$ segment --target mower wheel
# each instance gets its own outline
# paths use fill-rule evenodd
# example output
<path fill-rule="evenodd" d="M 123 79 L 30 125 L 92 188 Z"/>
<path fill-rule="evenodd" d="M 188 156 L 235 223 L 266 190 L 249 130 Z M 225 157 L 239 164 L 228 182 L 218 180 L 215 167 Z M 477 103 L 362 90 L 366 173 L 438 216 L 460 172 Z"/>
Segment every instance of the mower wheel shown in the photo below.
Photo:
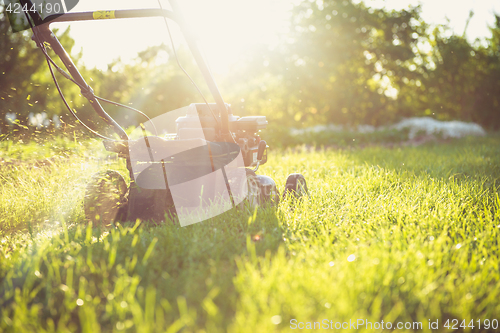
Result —
<path fill-rule="evenodd" d="M 270 205 L 276 205 L 279 201 L 279 195 L 274 180 L 268 176 L 256 175 L 255 172 L 250 169 L 245 168 L 246 176 L 246 187 L 247 189 L 246 198 L 237 205 L 239 208 L 248 207 L 252 212 L 257 206 Z M 229 179 L 236 178 L 229 175 Z M 233 180 L 239 182 L 239 178 Z M 234 188 L 240 188 L 240 186 L 234 186 Z"/>
<path fill-rule="evenodd" d="M 253 209 L 260 204 L 260 194 L 261 190 L 259 185 L 259 181 L 255 172 L 249 169 L 245 169 L 246 173 L 247 185 L 247 191 L 248 193 L 246 199 L 242 202 L 249 205 L 251 209 Z"/>
<path fill-rule="evenodd" d="M 286 182 L 285 189 L 283 195 L 283 199 L 288 195 L 289 195 L 296 199 L 299 199 L 304 196 L 309 196 L 306 181 L 303 175 L 298 173 L 294 173 L 289 175 Z"/>
<path fill-rule="evenodd" d="M 84 209 L 86 220 L 92 222 L 94 226 L 100 223 L 106 226 L 118 220 L 120 213 L 124 210 L 122 209 L 126 204 L 126 199 L 127 185 L 123 177 L 117 171 L 107 170 L 108 171 L 99 172 L 93 175 L 86 188 L 84 200 Z"/>
<path fill-rule="evenodd" d="M 259 182 L 260 190 L 260 203 L 266 205 L 277 206 L 280 198 L 275 181 L 271 177 L 263 175 L 256 175 Z"/>

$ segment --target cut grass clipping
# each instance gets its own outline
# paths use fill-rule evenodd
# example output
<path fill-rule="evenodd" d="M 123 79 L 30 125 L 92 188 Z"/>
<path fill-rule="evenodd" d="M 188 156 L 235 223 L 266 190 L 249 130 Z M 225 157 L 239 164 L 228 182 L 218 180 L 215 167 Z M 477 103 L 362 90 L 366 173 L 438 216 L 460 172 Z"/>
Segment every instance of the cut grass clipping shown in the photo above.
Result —
<path fill-rule="evenodd" d="M 290 201 L 281 202 L 278 209 L 267 208 L 256 211 L 230 211 L 212 220 L 180 229 L 170 221 L 159 226 L 132 222 L 107 228 L 84 225 L 82 204 L 85 184 L 94 172 L 103 169 L 123 170 L 123 163 L 111 160 L 99 161 L 86 156 L 93 145 L 69 147 L 65 158 L 53 158 L 49 164 L 34 164 L 31 154 L 16 147 L 18 158 L 0 166 L 0 331 L 5 332 L 179 332 L 262 332 L 291 330 L 293 324 L 330 321 L 334 324 L 352 321 L 422 323 L 422 331 L 430 331 L 429 322 L 439 321 L 439 331 L 447 331 L 446 322 L 465 323 L 465 331 L 493 331 L 494 319 L 500 320 L 499 258 L 500 218 L 500 139 L 496 137 L 461 139 L 448 144 L 398 148 L 369 147 L 364 149 L 311 151 L 298 149 L 272 153 L 267 164 L 259 171 L 274 178 L 282 189 L 287 173 L 302 172 L 306 177 L 311 196 L 291 208 Z M 345 331 L 373 331 L 365 326 L 349 327 Z"/>

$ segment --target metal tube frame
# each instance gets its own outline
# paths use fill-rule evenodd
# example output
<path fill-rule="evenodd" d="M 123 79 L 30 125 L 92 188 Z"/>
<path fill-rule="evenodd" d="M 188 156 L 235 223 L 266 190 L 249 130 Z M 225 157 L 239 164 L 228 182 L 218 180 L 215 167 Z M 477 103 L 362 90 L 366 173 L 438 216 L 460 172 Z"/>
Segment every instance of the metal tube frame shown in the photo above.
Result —
<path fill-rule="evenodd" d="M 37 34 L 41 41 L 49 43 L 72 76 L 80 85 L 90 88 L 63 47 L 50 29 L 50 24 L 60 22 L 87 21 L 99 19 L 120 19 L 131 18 L 164 17 L 170 19 L 178 23 L 185 37 L 189 47 L 201 71 L 218 108 L 219 107 L 222 126 L 222 135 L 227 141 L 232 141 L 228 123 L 228 111 L 224 101 L 216 83 L 211 73 L 193 36 L 190 32 L 181 14 L 176 0 L 169 0 L 169 1 L 175 12 L 162 9 L 115 10 L 111 11 L 76 12 L 49 16 L 43 21 L 38 12 L 28 12 L 35 24 L 33 28 L 34 34 Z M 112 127 L 122 140 L 128 140 L 128 136 L 124 130 L 104 109 L 94 97 L 84 94 L 97 114 L 102 118 Z M 30 9 L 32 4 L 31 0 L 19 0 L 22 5 L 27 4 Z"/>

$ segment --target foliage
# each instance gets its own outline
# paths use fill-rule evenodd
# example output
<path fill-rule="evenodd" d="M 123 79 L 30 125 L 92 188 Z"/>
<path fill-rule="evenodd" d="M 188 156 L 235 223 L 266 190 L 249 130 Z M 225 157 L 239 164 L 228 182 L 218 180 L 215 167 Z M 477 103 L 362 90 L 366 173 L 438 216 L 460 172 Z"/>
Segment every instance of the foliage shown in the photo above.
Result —
<path fill-rule="evenodd" d="M 488 46 L 486 47 L 479 43 L 471 46 L 464 37 L 454 36 L 447 38 L 442 37 L 443 33 L 436 29 L 433 34 L 434 48 L 432 53 L 433 61 L 436 65 L 436 69 L 429 72 L 424 78 L 422 87 L 429 93 L 428 102 L 421 105 L 434 111 L 444 119 L 461 119 L 480 123 L 487 127 L 499 128 L 500 124 L 499 112 L 500 104 L 500 85 L 498 79 L 500 75 L 500 53 L 498 47 L 500 32 L 500 17 L 496 16 L 496 26 L 491 28 L 492 36 L 488 41 Z"/>
<path fill-rule="evenodd" d="M 500 32 L 499 20 L 491 29 L 492 36 L 483 42 L 469 43 L 465 37 L 453 35 L 447 26 L 432 27 L 421 19 L 419 7 L 398 11 L 368 8 L 363 2 L 342 0 L 326 0 L 322 1 L 304 1 L 295 6 L 291 26 L 292 32 L 284 37 L 281 44 L 271 49 L 262 47 L 232 71 L 232 75 L 223 86 L 232 93 L 237 106 L 253 114 L 264 114 L 283 125 L 296 127 L 322 123 L 379 125 L 394 122 L 404 117 L 419 116 L 432 116 L 444 120 L 454 119 L 477 122 L 490 129 L 497 129 L 500 125 L 499 100 L 500 92 L 498 83 L 500 60 L 498 49 Z M 238 102 L 242 96 L 245 102 Z M 234 85 L 239 80 L 244 83 Z"/>
<path fill-rule="evenodd" d="M 334 322 L 360 318 L 373 322 L 422 322 L 425 329 L 429 320 L 439 319 L 441 329 L 446 320 L 498 319 L 499 303 L 498 247 L 500 216 L 499 180 L 500 176 L 499 137 L 461 139 L 450 144 L 388 149 L 380 146 L 363 149 L 310 151 L 304 148 L 273 153 L 261 170 L 274 178 L 282 190 L 286 174 L 299 171 L 305 174 L 312 196 L 291 208 L 289 200 L 282 202 L 277 210 L 260 208 L 257 212 L 231 211 L 209 221 L 183 228 L 168 222 L 159 226 L 133 222 L 113 227 L 94 227 L 84 224 L 81 203 L 85 181 L 97 169 L 124 168 L 118 164 L 105 165 L 84 157 L 86 151 L 91 157 L 100 155 L 92 142 L 81 148 L 69 142 L 65 143 L 67 157 L 36 169 L 31 161 L 37 156 L 31 144 L 14 148 L 33 150 L 21 153 L 26 163 L 0 167 L 0 234 L 0 330 L 4 332 L 37 331 L 59 332 L 164 331 L 254 332 L 289 331 L 291 318 L 303 322 L 328 319 Z M 12 227 L 29 231 L 13 233 Z"/>
<path fill-rule="evenodd" d="M 418 8 L 408 11 L 404 10 L 400 12 L 368 9 L 363 3 L 355 3 L 347 1 L 325 1 L 321 2 L 304 2 L 295 9 L 295 30 L 288 65 L 291 79 L 297 72 L 301 74 L 295 85 L 302 97 L 302 112 L 305 117 L 320 117 L 325 114 L 325 122 L 346 123 L 355 124 L 360 122 L 375 125 L 392 121 L 396 112 L 396 104 L 391 100 L 395 97 L 391 89 L 409 72 L 407 66 L 412 63 L 415 56 L 412 50 L 415 46 L 417 40 L 413 35 L 420 26 L 418 22 Z"/>
<path fill-rule="evenodd" d="M 35 47 L 29 41 L 29 33 L 24 33 L 12 34 L 8 32 L 10 28 L 9 22 L 3 10 L 3 5 L 0 3 L 0 42 L 1 48 L 0 55 L 0 117 L 0 132 L 6 132 L 6 123 L 4 118 L 7 112 L 11 112 L 16 111 L 27 105 L 27 90 L 40 87 L 34 87 L 31 78 L 34 72 L 38 71 L 45 60 L 36 53 Z"/>
<path fill-rule="evenodd" d="M 446 26 L 430 26 L 420 18 L 420 6 L 399 11 L 371 8 L 363 2 L 348 0 L 300 1 L 294 8 L 290 24 L 291 30 L 278 44 L 271 47 L 264 45 L 248 52 L 220 83 L 221 90 L 226 101 L 232 104 L 234 112 L 239 115 L 262 114 L 281 127 L 300 127 L 322 123 L 383 125 L 409 116 L 431 116 L 444 120 L 454 119 L 477 122 L 489 129 L 498 129 L 500 125 L 499 101 L 500 91 L 500 17 L 491 29 L 491 38 L 471 43 L 463 36 L 452 35 Z M 149 48 L 140 53 L 135 62 L 126 64 L 118 59 L 109 65 L 107 71 L 86 68 L 79 63 L 79 55 L 73 55 L 83 75 L 99 96 L 144 110 L 151 117 L 193 102 L 202 102 L 202 98 L 178 66 L 172 48 L 162 45 Z M 14 111 L 21 126 L 27 124 L 27 116 L 45 111 L 50 117 L 56 113 L 68 124 L 74 121 L 64 108 L 53 86 L 41 53 L 35 50 L 27 32 L 13 34 L 9 31 L 6 16 L 0 13 L 1 42 L 0 59 L 3 68 L 0 78 L 0 126 L 3 133 L 8 132 L 5 115 Z M 103 124 L 85 101 L 78 88 L 57 74 L 67 99 L 83 120 L 94 128 L 104 130 Z M 180 61 L 201 88 L 204 95 L 210 96 L 187 49 L 181 45 L 177 51 Z M 105 105 L 106 110 L 124 126 L 134 126 L 143 119 L 125 108 Z M 58 37 L 70 53 L 74 42 L 67 31 Z"/>
<path fill-rule="evenodd" d="M 152 118 L 166 112 L 188 105 L 200 98 L 192 84 L 178 66 L 171 48 L 163 45 L 150 47 L 139 53 L 135 62 L 131 64 L 124 64 L 118 59 L 108 65 L 108 71 L 104 72 L 96 69 L 90 70 L 91 84 L 98 96 L 125 104 L 144 111 Z M 115 107 L 106 105 L 106 110 L 124 126 L 137 126 L 140 121 L 144 121 L 144 118 L 122 107 Z M 196 70 L 193 60 L 189 57 L 188 50 L 181 47 L 177 52 L 179 60 L 198 83 L 200 82 L 200 75 Z"/>
<path fill-rule="evenodd" d="M 9 27 L 9 22 L 0 5 L 0 34 L 1 38 L 0 61 L 2 68 L 0 79 L 0 130 L 4 133 L 10 130 L 22 132 L 25 136 L 36 130 L 31 127 L 31 131 L 27 131 L 30 120 L 34 115 L 45 113 L 48 120 L 53 120 L 54 116 L 67 124 L 74 123 L 74 118 L 69 113 L 62 102 L 59 94 L 54 85 L 44 56 L 31 39 L 31 31 L 13 33 Z M 74 109 L 82 109 L 82 116 L 88 120 L 89 106 L 84 104 L 86 100 L 81 94 L 79 88 L 64 78 L 54 69 L 61 88 L 66 98 Z M 75 42 L 70 36 L 69 28 L 61 34 L 54 28 L 54 32 L 65 49 L 71 54 Z M 9 129 L 4 116 L 11 112 L 16 114 L 16 124 Z M 87 76 L 87 69 L 79 64 L 80 54 L 73 55 L 73 60 L 83 74 Z M 61 68 L 63 63 L 56 60 Z M 50 125 L 48 129 L 53 130 L 54 126 Z M 49 46 L 48 53 L 53 53 Z"/>

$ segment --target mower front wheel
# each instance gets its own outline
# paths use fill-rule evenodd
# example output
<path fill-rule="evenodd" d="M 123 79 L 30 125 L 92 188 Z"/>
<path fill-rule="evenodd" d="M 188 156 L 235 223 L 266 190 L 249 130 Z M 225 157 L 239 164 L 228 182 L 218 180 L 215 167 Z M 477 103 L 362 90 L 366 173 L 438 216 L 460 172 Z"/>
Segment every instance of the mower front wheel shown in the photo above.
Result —
<path fill-rule="evenodd" d="M 302 174 L 298 173 L 294 173 L 289 175 L 286 182 L 285 189 L 283 195 L 283 200 L 288 195 L 289 195 L 296 199 L 300 199 L 304 196 L 309 196 L 309 195 L 305 178 Z"/>

